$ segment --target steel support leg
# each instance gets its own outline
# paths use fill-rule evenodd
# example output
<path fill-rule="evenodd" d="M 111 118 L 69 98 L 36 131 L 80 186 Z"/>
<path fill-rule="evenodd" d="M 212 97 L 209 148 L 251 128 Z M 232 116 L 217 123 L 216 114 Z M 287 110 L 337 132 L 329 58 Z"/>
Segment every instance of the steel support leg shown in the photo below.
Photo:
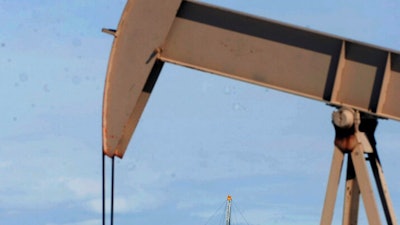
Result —
<path fill-rule="evenodd" d="M 359 143 L 351 153 L 348 153 L 348 164 L 346 174 L 347 174 L 344 206 L 343 213 L 343 225 L 356 225 L 358 220 L 359 197 L 361 193 L 369 223 L 371 225 L 381 225 L 380 217 L 377 205 L 374 196 L 374 191 L 369 176 L 364 156 L 364 152 L 361 144 Z M 332 221 L 339 183 L 344 156 L 344 153 L 339 149 L 335 147 L 331 168 L 327 189 L 320 225 L 331 225 Z"/>
<path fill-rule="evenodd" d="M 374 192 L 369 176 L 368 171 L 365 160 L 364 153 L 362 146 L 360 144 L 351 152 L 351 156 L 353 161 L 354 168 L 359 185 L 361 194 L 369 223 L 371 225 L 381 225 L 381 222 L 377 204 L 374 197 Z"/>
<path fill-rule="evenodd" d="M 360 191 L 358 183 L 354 169 L 352 157 L 349 154 L 347 164 L 346 185 L 344 203 L 343 215 L 343 219 L 342 224 L 345 225 L 356 225 L 358 221 L 358 215 L 359 203 Z"/>
<path fill-rule="evenodd" d="M 374 135 L 378 122 L 375 118 L 368 117 L 364 119 L 360 125 L 360 131 L 365 132 L 365 135 L 357 135 L 360 142 L 364 148 L 364 152 L 367 153 L 371 168 L 374 176 L 381 202 L 383 211 L 388 225 L 397 225 L 396 219 L 393 206 L 391 201 L 388 188 L 386 183 L 381 165 L 376 147 L 376 141 Z"/>
<path fill-rule="evenodd" d="M 368 154 L 369 161 L 376 181 L 378 190 L 386 220 L 388 225 L 397 225 L 396 217 L 395 215 L 393 206 L 390 197 L 386 182 L 383 173 L 383 171 L 376 153 L 376 151 L 373 152 L 375 153 L 372 153 Z"/>
<path fill-rule="evenodd" d="M 335 147 L 332 161 L 330 173 L 327 188 L 325 199 L 320 225 L 330 225 L 332 221 L 334 210 L 337 194 L 338 186 L 339 184 L 342 167 L 343 164 L 344 154 L 339 148 Z"/>

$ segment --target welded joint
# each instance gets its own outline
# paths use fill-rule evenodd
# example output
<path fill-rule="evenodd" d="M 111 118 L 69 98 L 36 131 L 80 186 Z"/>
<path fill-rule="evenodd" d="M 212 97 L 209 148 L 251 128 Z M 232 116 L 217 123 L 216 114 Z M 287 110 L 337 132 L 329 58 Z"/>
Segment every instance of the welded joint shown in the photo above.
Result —
<path fill-rule="evenodd" d="M 146 65 L 147 64 L 153 59 L 156 58 L 160 58 L 162 52 L 162 48 L 158 47 L 159 48 L 154 49 L 152 53 L 151 53 L 149 57 L 146 61 Z"/>

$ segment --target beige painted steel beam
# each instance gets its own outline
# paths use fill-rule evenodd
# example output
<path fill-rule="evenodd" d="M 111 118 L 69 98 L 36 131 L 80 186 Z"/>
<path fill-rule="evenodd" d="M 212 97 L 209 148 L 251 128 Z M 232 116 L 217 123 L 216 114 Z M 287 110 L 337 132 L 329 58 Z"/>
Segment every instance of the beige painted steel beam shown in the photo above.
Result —
<path fill-rule="evenodd" d="M 122 157 L 139 120 L 151 92 L 151 88 L 144 90 L 146 83 L 155 84 L 162 62 L 154 66 L 156 61 L 169 62 L 275 89 L 317 100 L 336 106 L 345 106 L 378 116 L 400 120 L 400 105 L 398 101 L 400 94 L 400 53 L 393 51 L 285 24 L 275 21 L 236 12 L 198 2 L 175 0 L 164 1 L 154 0 L 130 0 L 127 4 L 116 32 L 111 32 L 115 37 L 110 57 L 105 87 L 103 113 L 103 151 L 109 156 L 117 156 Z"/>
<path fill-rule="evenodd" d="M 183 65 L 240 80 L 327 102 L 334 105 L 347 106 L 384 117 L 400 120 L 400 105 L 396 103 L 400 94 L 400 60 L 399 53 L 395 53 L 388 50 L 292 26 L 273 21 L 232 12 L 224 9 L 203 5 L 197 2 L 188 2 L 184 1 L 169 34 L 161 49 L 160 58 L 165 61 Z"/>
<path fill-rule="evenodd" d="M 343 215 L 342 224 L 345 225 L 354 225 L 358 224 L 359 199 L 360 195 L 360 190 L 354 169 L 354 168 L 351 156 L 348 157 L 347 165 L 347 169 L 345 189 L 344 200 Z"/>
<path fill-rule="evenodd" d="M 335 204 L 337 185 L 341 172 L 341 167 L 337 166 L 343 161 L 343 156 L 339 158 L 337 152 L 339 151 L 347 155 L 346 186 L 344 198 L 343 216 L 342 225 L 354 225 L 358 224 L 358 216 L 360 193 L 363 200 L 369 224 L 373 225 L 377 225 L 381 224 L 379 210 L 374 195 L 375 191 L 369 177 L 369 172 L 365 161 L 369 161 L 375 180 L 376 187 L 381 199 L 382 207 L 388 225 L 395 225 L 397 223 L 382 169 L 379 161 L 374 134 L 378 123 L 376 118 L 366 114 L 361 114 L 357 111 L 347 108 L 342 108 L 332 113 L 332 120 L 335 130 L 335 148 L 334 159 L 332 163 L 325 200 L 321 220 L 321 224 L 328 225 L 332 223 L 333 211 Z M 364 158 L 366 153 L 369 158 Z"/>
<path fill-rule="evenodd" d="M 360 190 L 366 212 L 367 217 L 370 225 L 378 225 L 382 224 L 381 222 L 377 204 L 374 196 L 374 192 L 369 176 L 364 156 L 364 152 L 361 144 L 358 144 L 355 149 L 351 152 L 351 156 L 353 161 L 354 168 L 357 178 L 359 185 Z"/>
<path fill-rule="evenodd" d="M 378 191 L 381 201 L 386 220 L 388 225 L 397 224 L 396 216 L 395 214 L 393 205 L 390 197 L 389 192 L 387 185 L 382 168 L 377 155 L 376 149 L 375 148 L 373 153 L 368 153 L 368 156 L 374 177 L 376 181 Z"/>
<path fill-rule="evenodd" d="M 106 29 L 105 32 L 110 33 L 115 36 L 110 56 L 104 91 L 103 108 L 103 152 L 110 157 L 117 156 L 122 158 L 136 126 L 143 111 L 163 63 L 156 63 L 157 59 L 155 56 L 157 47 L 163 43 L 170 29 L 180 5 L 181 0 L 156 1 L 144 0 L 130 0 L 126 5 L 117 29 L 115 32 Z"/>
<path fill-rule="evenodd" d="M 345 154 L 348 156 L 346 174 L 346 179 L 344 197 L 343 215 L 342 222 L 343 225 L 354 225 L 358 224 L 359 199 L 361 194 L 369 224 L 373 225 L 377 225 L 381 224 L 380 216 L 372 185 L 364 155 L 365 153 L 370 154 L 365 151 L 371 148 L 369 141 L 366 142 L 358 137 L 365 136 L 365 134 L 360 132 L 357 136 L 356 144 L 354 149 L 344 151 L 335 146 L 327 188 L 320 224 L 323 225 L 331 225 L 336 201 L 341 172 Z M 379 189 L 383 189 L 386 193 L 381 197 L 383 210 L 385 211 L 387 224 L 397 224 L 393 208 L 391 204 L 389 194 L 386 186 L 382 186 L 384 182 L 383 172 L 381 170 L 381 177 L 374 179 Z"/>
<path fill-rule="evenodd" d="M 337 197 L 338 185 L 339 187 L 341 173 L 343 165 L 344 155 L 344 154 L 339 148 L 335 146 L 333 155 L 332 160 L 329 178 L 327 186 L 326 194 L 323 208 L 321 218 L 320 225 L 331 225 L 333 217 L 335 205 Z"/>

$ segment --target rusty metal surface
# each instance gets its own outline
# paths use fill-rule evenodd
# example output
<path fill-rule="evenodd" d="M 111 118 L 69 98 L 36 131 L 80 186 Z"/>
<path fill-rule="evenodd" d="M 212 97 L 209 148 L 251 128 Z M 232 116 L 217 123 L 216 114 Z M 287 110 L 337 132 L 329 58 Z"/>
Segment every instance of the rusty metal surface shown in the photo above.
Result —
<path fill-rule="evenodd" d="M 377 119 L 365 114 L 361 115 L 357 112 L 346 108 L 338 110 L 332 114 L 335 131 L 335 149 L 334 158 L 332 162 L 323 211 L 321 218 L 321 224 L 331 224 L 332 220 L 338 183 L 341 172 L 341 165 L 339 168 L 339 163 L 343 163 L 343 159 L 338 151 L 348 156 L 347 160 L 346 183 L 344 195 L 343 218 L 342 224 L 357 224 L 359 207 L 359 196 L 361 193 L 368 219 L 369 224 L 381 224 L 380 215 L 375 198 L 375 192 L 373 189 L 368 170 L 366 166 L 366 161 L 369 161 L 374 177 L 376 186 L 380 197 L 387 224 L 397 224 L 396 218 L 382 169 L 380 165 L 379 159 L 376 147 L 375 132 L 378 123 Z M 348 113 L 354 113 L 353 117 Z M 364 157 L 367 153 L 367 158 Z"/>
<path fill-rule="evenodd" d="M 378 116 L 400 120 L 400 105 L 398 101 L 400 94 L 400 53 L 348 40 L 342 38 L 284 24 L 274 21 L 235 12 L 225 9 L 196 2 L 175 0 L 166 1 L 148 0 L 128 1 L 115 35 L 115 39 L 110 59 L 105 88 L 103 112 L 103 140 L 104 152 L 109 156 L 117 156 L 122 157 L 142 113 L 150 93 L 143 90 L 156 60 L 178 64 L 302 96 L 338 106 L 346 106 Z"/>

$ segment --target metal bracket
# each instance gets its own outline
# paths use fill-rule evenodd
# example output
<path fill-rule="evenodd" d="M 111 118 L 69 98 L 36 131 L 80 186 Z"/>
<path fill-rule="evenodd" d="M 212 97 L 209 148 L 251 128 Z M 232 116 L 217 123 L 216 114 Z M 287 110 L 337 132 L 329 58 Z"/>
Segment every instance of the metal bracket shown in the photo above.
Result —
<path fill-rule="evenodd" d="M 109 34 L 115 37 L 116 37 L 116 34 L 117 30 L 113 29 L 106 28 L 102 28 L 102 32 L 105 33 Z"/>

